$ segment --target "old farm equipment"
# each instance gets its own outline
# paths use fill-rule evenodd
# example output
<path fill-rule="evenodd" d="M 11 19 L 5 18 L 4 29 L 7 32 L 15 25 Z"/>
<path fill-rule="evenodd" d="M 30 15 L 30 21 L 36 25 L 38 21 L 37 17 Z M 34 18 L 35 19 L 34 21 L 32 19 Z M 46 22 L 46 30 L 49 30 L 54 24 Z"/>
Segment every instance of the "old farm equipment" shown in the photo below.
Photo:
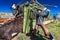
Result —
<path fill-rule="evenodd" d="M 42 9 L 46 11 L 42 12 L 45 14 L 47 11 L 45 7 L 44 8 L 44 5 L 41 5 L 37 0 L 33 1 L 35 0 L 31 0 L 30 2 L 27 2 L 21 5 L 18 5 L 18 7 L 17 7 L 20 12 L 21 12 L 21 9 L 23 9 L 24 18 L 23 21 L 23 25 L 22 23 L 23 27 L 23 32 L 26 33 L 30 32 L 30 30 L 34 29 L 36 22 L 36 17 L 37 9 L 41 8 Z M 53 22 L 53 20 L 49 20 L 49 17 L 47 22 L 46 20 L 44 23 L 45 24 L 47 24 Z M 57 6 L 46 5 L 45 6 L 48 6 L 55 7 Z M 20 6 L 24 7 L 19 9 L 19 6 Z M 15 12 L 16 13 L 17 13 L 16 9 Z M 15 6 L 17 5 L 13 4 L 15 5 Z M 15 8 L 14 6 L 13 7 Z"/>
<path fill-rule="evenodd" d="M 33 1 L 25 3 L 21 5 L 18 5 L 19 6 L 16 5 L 14 3 L 14 5 L 13 4 L 14 10 L 16 7 L 15 7 L 14 7 L 15 6 L 17 6 L 17 8 L 17 10 L 16 9 L 14 13 L 19 13 L 17 12 L 18 11 L 16 10 L 21 11 L 22 8 L 23 10 L 24 17 L 23 22 L 23 32 L 26 33 L 30 32 L 30 30 L 34 29 L 36 22 L 36 17 L 37 9 L 40 8 L 45 10 L 46 9 L 43 5 L 39 4 L 40 3 L 36 0 L 37 1 L 31 0 Z M 19 9 L 20 6 L 24 7 Z"/>

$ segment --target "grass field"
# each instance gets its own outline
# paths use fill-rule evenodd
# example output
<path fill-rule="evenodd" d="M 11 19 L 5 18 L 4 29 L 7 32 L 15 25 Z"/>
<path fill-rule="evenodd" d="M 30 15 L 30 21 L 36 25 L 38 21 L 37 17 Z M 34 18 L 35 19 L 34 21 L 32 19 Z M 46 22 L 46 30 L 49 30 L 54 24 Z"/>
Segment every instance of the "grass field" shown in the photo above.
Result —
<path fill-rule="evenodd" d="M 47 25 L 47 27 L 52 34 L 54 35 L 55 39 L 56 40 L 60 40 L 60 21 L 57 22 L 59 23 L 54 23 Z"/>
<path fill-rule="evenodd" d="M 48 28 L 48 29 L 53 35 L 55 39 L 56 40 L 60 40 L 60 22 L 59 21 L 56 23 L 51 23 L 45 26 Z M 48 37 L 47 39 L 45 35 L 44 37 L 44 33 L 40 27 L 39 32 L 40 30 L 40 34 L 35 36 L 29 35 L 31 36 L 27 36 L 24 34 L 20 34 L 19 39 L 20 40 L 48 40 Z"/>

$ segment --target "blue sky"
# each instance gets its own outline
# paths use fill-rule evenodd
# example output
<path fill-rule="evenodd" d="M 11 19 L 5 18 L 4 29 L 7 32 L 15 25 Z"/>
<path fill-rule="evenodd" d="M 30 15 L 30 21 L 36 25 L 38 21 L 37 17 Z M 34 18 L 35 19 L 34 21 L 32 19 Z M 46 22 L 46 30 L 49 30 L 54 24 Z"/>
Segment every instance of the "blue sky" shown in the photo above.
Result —
<path fill-rule="evenodd" d="M 27 1 L 31 1 L 29 0 L 0 0 L 0 12 L 12 12 L 11 8 L 10 8 L 12 4 L 15 4 L 13 3 L 17 4 L 21 4 Z M 57 8 L 46 6 L 47 8 L 51 10 L 51 14 L 55 14 L 60 13 L 60 0 L 37 0 L 40 2 L 38 3 L 45 4 L 53 5 L 56 6 L 54 5 L 59 6 Z"/>

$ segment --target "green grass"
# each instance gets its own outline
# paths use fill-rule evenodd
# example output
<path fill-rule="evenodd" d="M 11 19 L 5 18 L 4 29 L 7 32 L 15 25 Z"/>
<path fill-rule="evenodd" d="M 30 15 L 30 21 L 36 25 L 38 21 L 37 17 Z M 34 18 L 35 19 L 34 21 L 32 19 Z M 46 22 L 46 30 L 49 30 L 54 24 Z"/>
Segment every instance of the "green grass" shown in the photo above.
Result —
<path fill-rule="evenodd" d="M 54 36 L 56 40 L 60 40 L 60 23 L 54 23 L 56 24 L 51 24 L 47 25 L 47 27 L 49 30 Z"/>
<path fill-rule="evenodd" d="M 56 40 L 60 40 L 60 23 L 59 22 L 57 23 L 51 23 L 47 25 L 46 26 L 48 30 L 52 33 L 55 39 Z M 40 27 L 39 32 L 40 30 L 40 35 L 37 35 L 33 37 L 34 36 L 28 36 L 31 37 L 27 40 L 49 40 L 44 36 L 44 33 Z M 24 37 L 22 34 L 23 37 L 28 38 L 25 34 Z M 28 39 L 24 39 L 26 40 Z M 21 39 L 21 38 L 20 37 L 20 39 Z"/>
<path fill-rule="evenodd" d="M 26 35 L 24 34 L 20 34 L 18 37 L 19 40 L 26 40 Z"/>

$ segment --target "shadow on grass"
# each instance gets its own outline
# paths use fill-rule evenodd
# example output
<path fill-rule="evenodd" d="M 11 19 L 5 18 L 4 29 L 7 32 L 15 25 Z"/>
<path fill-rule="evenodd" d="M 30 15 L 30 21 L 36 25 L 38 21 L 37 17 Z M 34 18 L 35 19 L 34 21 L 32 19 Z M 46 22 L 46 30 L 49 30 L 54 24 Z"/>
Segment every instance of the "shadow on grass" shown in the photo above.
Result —
<path fill-rule="evenodd" d="M 34 35 L 30 34 L 32 33 L 27 33 L 29 34 L 26 34 L 26 36 L 30 36 L 30 39 L 33 40 L 46 40 L 47 37 L 44 36 L 40 34 Z"/>

